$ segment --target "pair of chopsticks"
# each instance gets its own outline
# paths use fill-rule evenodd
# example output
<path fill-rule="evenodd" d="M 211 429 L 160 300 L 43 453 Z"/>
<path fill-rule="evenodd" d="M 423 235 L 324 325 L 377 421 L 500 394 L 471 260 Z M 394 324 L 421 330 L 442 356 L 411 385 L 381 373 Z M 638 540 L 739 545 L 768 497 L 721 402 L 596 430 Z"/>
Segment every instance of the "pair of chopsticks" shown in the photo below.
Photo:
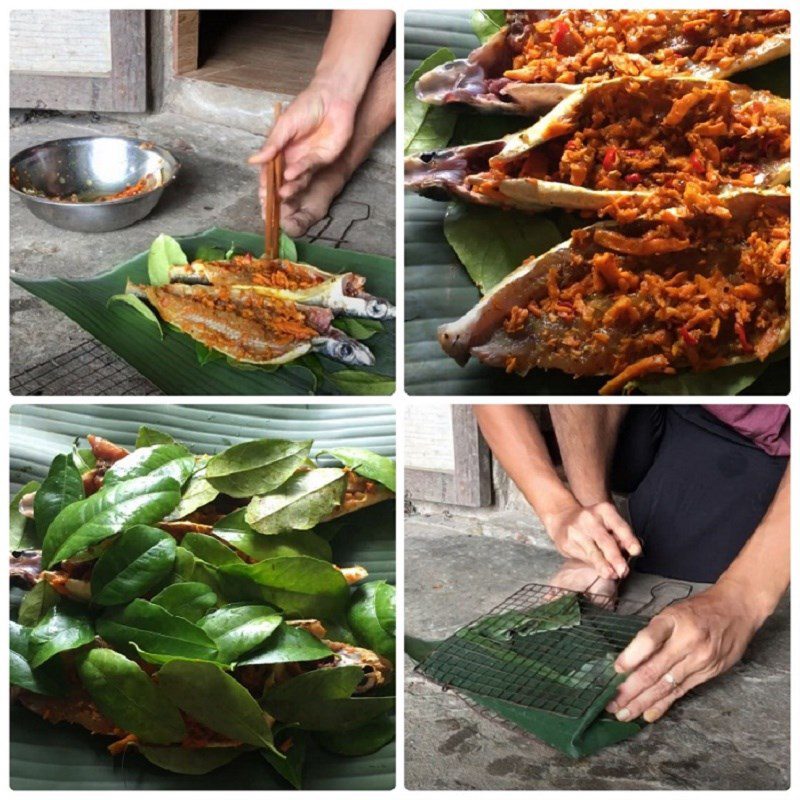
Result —
<path fill-rule="evenodd" d="M 265 259 L 270 260 L 277 259 L 279 255 L 280 233 L 280 199 L 279 192 L 283 179 L 283 155 L 279 152 L 273 160 L 261 166 L 265 177 L 266 193 L 264 222 L 265 220 Z M 282 105 L 279 101 L 274 104 L 274 116 L 273 125 L 278 122 L 282 109 Z"/>

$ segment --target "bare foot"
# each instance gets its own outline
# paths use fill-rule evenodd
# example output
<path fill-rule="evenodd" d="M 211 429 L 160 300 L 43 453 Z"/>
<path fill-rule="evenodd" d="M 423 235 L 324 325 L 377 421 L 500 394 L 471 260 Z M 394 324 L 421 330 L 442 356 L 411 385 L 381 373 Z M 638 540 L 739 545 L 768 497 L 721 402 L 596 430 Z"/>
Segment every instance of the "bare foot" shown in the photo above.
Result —
<path fill-rule="evenodd" d="M 289 236 L 295 238 L 303 235 L 317 222 L 326 216 L 333 201 L 342 191 L 351 174 L 341 163 L 335 163 L 316 172 L 306 186 L 295 193 L 281 204 L 281 225 Z"/>
<path fill-rule="evenodd" d="M 564 562 L 556 573 L 550 578 L 549 583 L 560 588 L 576 592 L 588 592 L 592 595 L 614 598 L 617 594 L 618 588 L 618 581 L 599 577 L 592 566 L 576 559 L 569 559 Z"/>

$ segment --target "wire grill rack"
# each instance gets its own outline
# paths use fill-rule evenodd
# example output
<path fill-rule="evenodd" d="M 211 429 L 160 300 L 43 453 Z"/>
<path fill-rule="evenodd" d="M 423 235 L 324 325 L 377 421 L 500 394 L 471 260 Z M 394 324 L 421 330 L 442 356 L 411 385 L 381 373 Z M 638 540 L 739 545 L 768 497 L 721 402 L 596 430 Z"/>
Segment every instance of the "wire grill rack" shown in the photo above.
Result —
<path fill-rule="evenodd" d="M 154 395 L 162 392 L 123 360 L 94 340 L 88 340 L 53 358 L 27 368 L 11 376 L 11 392 L 15 395 Z"/>
<path fill-rule="evenodd" d="M 649 621 L 645 602 L 574 592 L 547 585 L 532 584 L 524 587 L 486 614 L 456 632 L 418 665 L 417 670 L 445 688 L 492 698 L 520 706 L 579 719 L 615 680 L 614 658 Z"/>

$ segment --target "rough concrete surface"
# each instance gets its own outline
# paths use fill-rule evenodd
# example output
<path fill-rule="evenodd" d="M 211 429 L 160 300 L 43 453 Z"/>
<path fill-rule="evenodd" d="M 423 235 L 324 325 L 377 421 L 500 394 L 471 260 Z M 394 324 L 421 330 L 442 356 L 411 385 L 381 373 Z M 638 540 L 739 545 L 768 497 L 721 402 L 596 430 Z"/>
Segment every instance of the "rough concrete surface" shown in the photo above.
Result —
<path fill-rule="evenodd" d="M 158 206 L 147 218 L 129 228 L 104 234 L 86 234 L 61 230 L 34 218 L 16 195 L 10 201 L 10 275 L 31 278 L 52 276 L 81 277 L 99 273 L 148 248 L 153 239 L 163 231 L 172 235 L 191 234 L 213 226 L 256 232 L 262 229 L 254 168 L 245 163 L 246 157 L 259 147 L 264 137 L 238 128 L 210 123 L 196 116 L 165 111 L 154 115 L 138 115 L 119 118 L 94 115 L 14 115 L 10 135 L 10 151 L 15 152 L 36 143 L 67 136 L 118 134 L 156 141 L 173 151 L 183 165 L 178 181 L 166 190 Z M 395 249 L 394 166 L 386 158 L 386 141 L 378 148 L 376 161 L 370 158 L 354 176 L 332 208 L 330 216 L 311 229 L 307 238 L 324 244 L 393 257 Z M 11 377 L 47 363 L 64 374 L 51 394 L 94 394 L 91 375 L 74 376 L 63 363 L 68 353 L 88 344 L 90 337 L 62 314 L 13 284 L 11 288 Z M 121 393 L 134 394 L 153 393 L 152 385 L 132 371 Z"/>
<path fill-rule="evenodd" d="M 569 759 L 523 731 L 491 720 L 468 706 L 452 692 L 445 691 L 413 671 L 413 663 L 406 658 L 405 724 L 406 728 L 406 787 L 418 790 L 467 789 L 508 790 L 533 789 L 786 789 L 789 785 L 789 607 L 787 598 L 753 641 L 743 661 L 730 672 L 698 688 L 676 703 L 666 716 L 631 739 L 582 760 Z M 444 517 L 409 516 L 405 521 L 406 633 L 426 639 L 440 639 L 482 614 L 527 583 L 546 582 L 561 560 L 552 549 L 516 541 L 510 536 L 471 534 Z M 637 575 L 626 595 L 646 599 L 659 578 Z"/>

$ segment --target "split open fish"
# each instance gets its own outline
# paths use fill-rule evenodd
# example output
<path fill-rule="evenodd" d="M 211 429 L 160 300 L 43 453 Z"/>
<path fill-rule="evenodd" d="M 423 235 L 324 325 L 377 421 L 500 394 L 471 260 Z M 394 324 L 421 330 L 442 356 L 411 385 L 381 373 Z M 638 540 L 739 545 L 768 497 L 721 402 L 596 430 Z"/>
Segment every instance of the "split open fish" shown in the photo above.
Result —
<path fill-rule="evenodd" d="M 160 286 L 138 285 L 128 282 L 126 292 L 147 300 L 164 320 L 208 347 L 243 363 L 258 364 L 284 364 L 311 352 L 318 353 L 350 366 L 372 366 L 375 362 L 374 355 L 367 347 L 332 326 L 333 312 L 329 309 L 298 304 L 291 301 L 233 286 L 219 286 L 172 284 Z"/>
<path fill-rule="evenodd" d="M 469 202 L 532 211 L 556 207 L 594 211 L 627 196 L 646 196 L 663 187 L 673 188 L 689 181 L 699 181 L 707 193 L 720 193 L 732 188 L 764 188 L 788 183 L 790 176 L 790 102 L 769 92 L 720 81 L 708 81 L 691 78 L 645 79 L 623 78 L 581 86 L 531 127 L 502 139 L 410 156 L 405 161 L 405 187 L 431 199 L 455 198 Z"/>
<path fill-rule="evenodd" d="M 677 225 L 675 209 L 666 209 L 661 218 L 624 223 L 602 222 L 573 232 L 572 238 L 539 256 L 529 259 L 498 284 L 459 320 L 439 327 L 439 341 L 445 352 L 463 366 L 471 356 L 488 365 L 524 376 L 533 368 L 558 369 L 575 376 L 612 376 L 601 393 L 622 391 L 629 382 L 653 373 L 671 374 L 683 369 L 703 371 L 769 357 L 789 339 L 789 195 L 786 190 L 769 192 L 742 192 L 720 199 L 720 205 L 709 217 L 687 218 L 682 235 L 668 232 Z"/>
<path fill-rule="evenodd" d="M 417 96 L 426 103 L 441 105 L 452 103 L 466 104 L 481 111 L 529 114 L 545 111 L 579 89 L 586 82 L 625 76 L 665 77 L 681 75 L 709 79 L 725 78 L 789 54 L 790 44 L 789 12 L 785 10 L 706 11 L 696 10 L 622 11 L 621 10 L 516 10 L 506 12 L 507 24 L 466 58 L 448 62 L 422 75 L 415 87 Z"/>
<path fill-rule="evenodd" d="M 307 305 L 329 308 L 336 314 L 380 320 L 395 318 L 395 307 L 388 301 L 364 292 L 365 278 L 352 272 L 333 274 L 307 264 L 281 259 L 271 260 L 244 255 L 235 255 L 227 261 L 195 260 L 185 265 L 175 265 L 170 268 L 170 282 L 202 284 L 240 288 Z"/>

